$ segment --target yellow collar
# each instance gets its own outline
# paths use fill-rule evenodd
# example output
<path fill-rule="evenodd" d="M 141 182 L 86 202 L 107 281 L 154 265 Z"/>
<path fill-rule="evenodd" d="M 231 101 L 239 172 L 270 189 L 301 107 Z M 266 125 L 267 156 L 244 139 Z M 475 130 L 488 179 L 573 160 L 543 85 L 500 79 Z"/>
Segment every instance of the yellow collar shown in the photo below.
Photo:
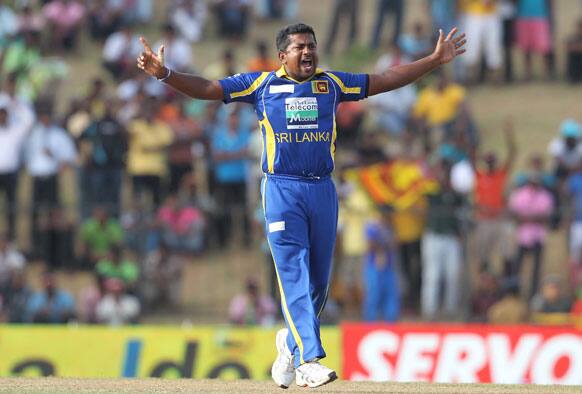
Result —
<path fill-rule="evenodd" d="M 290 80 L 299 84 L 302 83 L 306 82 L 312 79 L 317 75 L 324 73 L 323 69 L 318 68 L 317 67 L 315 72 L 311 77 L 306 80 L 302 81 L 298 81 L 289 76 L 286 71 L 284 66 L 282 65 L 275 73 L 276 76 L 280 78 L 284 77 Z"/>

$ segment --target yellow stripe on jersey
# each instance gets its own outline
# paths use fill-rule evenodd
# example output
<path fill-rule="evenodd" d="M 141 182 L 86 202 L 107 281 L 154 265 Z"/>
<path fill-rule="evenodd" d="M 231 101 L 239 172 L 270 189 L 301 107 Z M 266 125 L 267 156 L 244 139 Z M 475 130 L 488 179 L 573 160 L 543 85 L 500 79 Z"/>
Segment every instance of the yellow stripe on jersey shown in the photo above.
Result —
<path fill-rule="evenodd" d="M 238 92 L 234 92 L 230 94 L 230 98 L 233 99 L 239 97 L 246 96 L 254 92 L 262 83 L 270 73 L 271 72 L 263 72 L 248 88 L 242 91 Z"/>
<path fill-rule="evenodd" d="M 266 152 L 268 168 L 268 173 L 274 173 L 274 166 L 276 150 L 276 143 L 275 138 L 274 131 L 269 121 L 265 109 L 263 113 L 263 118 L 261 122 L 265 128 L 266 142 Z"/>
<path fill-rule="evenodd" d="M 335 163 L 335 154 L 336 148 L 335 144 L 337 136 L 336 123 L 335 115 L 335 111 L 334 110 L 333 121 L 333 129 L 331 141 L 330 150 L 331 157 L 333 162 Z"/>
<path fill-rule="evenodd" d="M 360 94 L 362 88 L 358 87 L 346 87 L 340 78 L 329 71 L 325 73 L 330 76 L 338 85 L 343 93 L 348 94 Z"/>

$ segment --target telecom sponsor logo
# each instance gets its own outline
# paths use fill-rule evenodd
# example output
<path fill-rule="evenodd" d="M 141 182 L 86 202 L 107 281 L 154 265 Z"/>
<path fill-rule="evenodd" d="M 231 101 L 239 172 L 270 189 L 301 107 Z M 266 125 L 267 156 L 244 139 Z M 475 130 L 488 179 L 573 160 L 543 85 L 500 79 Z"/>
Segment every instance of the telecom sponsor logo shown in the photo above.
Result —
<path fill-rule="evenodd" d="M 318 105 L 316 97 L 307 97 L 303 98 L 291 97 L 285 99 L 285 108 L 287 127 L 289 129 L 318 129 Z"/>
<path fill-rule="evenodd" d="M 413 325 L 373 325 L 347 324 L 342 327 L 344 362 L 343 377 L 348 380 L 399 381 L 419 381 L 449 383 L 490 383 L 517 384 L 524 383 L 582 385 L 582 332 L 574 329 L 561 329 L 526 326 L 497 327 L 493 326 L 441 326 L 433 327 Z"/>

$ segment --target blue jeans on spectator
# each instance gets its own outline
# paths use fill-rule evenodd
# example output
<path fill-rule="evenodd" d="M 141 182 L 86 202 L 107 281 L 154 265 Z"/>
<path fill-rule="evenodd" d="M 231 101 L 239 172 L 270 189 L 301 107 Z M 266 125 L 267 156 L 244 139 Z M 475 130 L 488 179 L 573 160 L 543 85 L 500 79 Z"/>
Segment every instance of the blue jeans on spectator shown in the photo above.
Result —
<path fill-rule="evenodd" d="M 113 167 L 109 168 L 86 168 L 79 171 L 82 197 L 81 215 L 84 219 L 89 217 L 96 206 L 104 206 L 112 216 L 119 218 L 120 212 L 122 175 L 122 169 Z"/>
<path fill-rule="evenodd" d="M 373 33 L 371 47 L 374 49 L 378 48 L 381 40 L 381 35 L 384 23 L 385 15 L 387 13 L 394 14 L 395 23 L 394 34 L 392 40 L 393 43 L 398 43 L 399 37 L 401 32 L 404 13 L 404 0 L 378 0 L 375 27 Z"/>
<path fill-rule="evenodd" d="M 365 321 L 372 321 L 381 320 L 389 322 L 393 322 L 398 319 L 400 312 L 400 298 L 397 273 L 391 266 L 387 265 L 379 269 L 375 264 L 364 264 L 364 276 L 365 290 L 363 305 L 363 317 Z"/>

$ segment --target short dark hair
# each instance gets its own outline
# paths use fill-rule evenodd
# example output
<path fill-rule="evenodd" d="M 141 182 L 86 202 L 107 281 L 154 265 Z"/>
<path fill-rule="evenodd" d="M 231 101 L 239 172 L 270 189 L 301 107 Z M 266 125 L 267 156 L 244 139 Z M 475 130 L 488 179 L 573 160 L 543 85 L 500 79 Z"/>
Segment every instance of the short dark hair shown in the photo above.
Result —
<path fill-rule="evenodd" d="M 312 27 L 303 23 L 298 23 L 291 25 L 289 25 L 279 31 L 276 38 L 276 46 L 279 52 L 284 52 L 290 44 L 289 36 L 296 34 L 311 34 L 315 42 L 317 43 L 316 37 L 314 31 Z"/>

